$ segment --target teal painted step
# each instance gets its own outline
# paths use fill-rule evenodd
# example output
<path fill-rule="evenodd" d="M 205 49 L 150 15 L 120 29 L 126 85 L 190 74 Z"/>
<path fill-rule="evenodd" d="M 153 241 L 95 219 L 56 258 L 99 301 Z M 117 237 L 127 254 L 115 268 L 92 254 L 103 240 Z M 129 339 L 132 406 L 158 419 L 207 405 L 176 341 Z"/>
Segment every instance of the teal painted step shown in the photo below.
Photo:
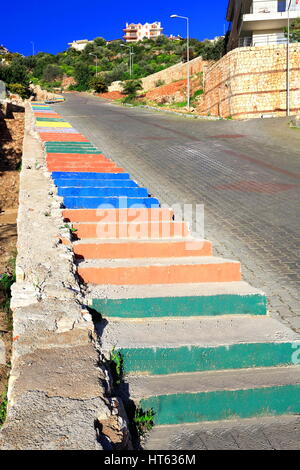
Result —
<path fill-rule="evenodd" d="M 91 142 L 83 142 L 65 141 L 51 141 L 45 143 L 45 146 L 50 146 L 57 145 L 62 146 L 71 145 L 75 146 L 77 145 L 86 146 L 90 146 L 92 145 Z"/>
<path fill-rule="evenodd" d="M 50 118 L 40 117 L 36 117 L 36 121 L 40 121 L 57 122 L 68 122 L 64 120 L 65 119 L 59 118 Z"/>
<path fill-rule="evenodd" d="M 72 148 L 47 148 L 46 150 L 47 154 L 55 153 L 56 154 L 65 154 L 63 153 L 70 154 L 91 154 L 102 155 L 102 154 L 101 150 L 90 149 L 88 148 L 84 149 Z"/>
<path fill-rule="evenodd" d="M 300 413 L 300 385 L 287 385 L 281 386 L 249 389 L 243 390 L 233 390 L 193 393 L 156 396 L 140 400 L 140 407 L 145 410 L 152 408 L 155 414 L 154 421 L 155 425 L 165 425 L 205 421 L 224 420 L 230 419 L 280 415 Z"/>
<path fill-rule="evenodd" d="M 104 317 L 141 318 L 149 317 L 206 316 L 212 316 L 228 314 L 239 314 L 266 315 L 267 311 L 267 301 L 265 296 L 261 294 L 255 294 L 251 295 L 225 295 L 170 297 L 139 298 L 117 299 L 92 299 L 92 307 Z"/>
<path fill-rule="evenodd" d="M 182 346 L 175 348 L 156 347 L 150 348 L 118 348 L 123 358 L 124 373 L 145 373 L 151 375 L 157 375 L 190 372 L 214 370 L 237 369 L 257 367 L 272 367 L 293 364 L 292 359 L 292 355 L 295 350 L 292 342 L 282 343 L 269 342 L 271 343 L 242 343 L 223 346 L 211 347 L 187 346 Z"/>

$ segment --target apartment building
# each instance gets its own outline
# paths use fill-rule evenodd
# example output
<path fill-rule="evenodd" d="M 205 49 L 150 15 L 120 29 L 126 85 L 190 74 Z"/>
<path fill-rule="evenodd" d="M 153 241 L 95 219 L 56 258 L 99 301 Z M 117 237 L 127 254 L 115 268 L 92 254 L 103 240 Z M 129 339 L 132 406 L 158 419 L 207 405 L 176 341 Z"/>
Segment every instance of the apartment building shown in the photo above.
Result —
<path fill-rule="evenodd" d="M 139 23 L 138 24 L 130 23 L 126 23 L 126 27 L 123 29 L 124 33 L 123 39 L 127 42 L 136 42 L 144 39 L 145 37 L 149 39 L 154 39 L 158 37 L 162 34 L 163 29 L 160 22 L 154 22 L 152 23 L 147 23 L 143 24 Z"/>
<path fill-rule="evenodd" d="M 237 47 L 248 46 L 258 46 L 270 44 L 279 44 L 288 42 L 283 30 L 287 25 L 289 15 L 291 21 L 300 16 L 300 0 L 229 0 L 226 17 L 230 24 L 230 32 L 227 47 L 228 51 Z"/>
<path fill-rule="evenodd" d="M 84 40 L 74 40 L 73 42 L 69 43 L 68 42 L 69 47 L 79 51 L 83 51 L 87 44 L 92 43 L 94 42 L 86 39 L 82 39 Z"/>

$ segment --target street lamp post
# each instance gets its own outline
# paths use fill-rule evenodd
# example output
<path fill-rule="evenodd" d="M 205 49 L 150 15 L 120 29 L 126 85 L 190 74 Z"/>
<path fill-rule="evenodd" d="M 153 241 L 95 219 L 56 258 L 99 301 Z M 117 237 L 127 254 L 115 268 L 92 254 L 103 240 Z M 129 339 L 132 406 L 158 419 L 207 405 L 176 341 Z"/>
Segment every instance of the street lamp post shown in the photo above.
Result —
<path fill-rule="evenodd" d="M 287 10 L 287 17 L 288 15 L 287 24 L 287 116 L 290 116 L 290 14 L 291 0 L 289 0 L 289 4 Z"/>
<path fill-rule="evenodd" d="M 169 18 L 181 18 L 186 20 L 187 24 L 187 105 L 188 111 L 190 108 L 190 73 L 189 54 L 189 18 L 187 17 L 174 14 L 169 16 L 171 17 Z"/>
<path fill-rule="evenodd" d="M 35 53 L 34 46 L 34 42 L 32 41 L 30 41 L 32 45 L 32 50 L 33 54 L 32 54 L 34 57 Z"/>
<path fill-rule="evenodd" d="M 97 77 L 98 69 L 98 59 L 97 55 L 93 54 L 94 53 L 89 53 L 89 55 L 94 56 L 96 59 L 96 75 Z"/>
<path fill-rule="evenodd" d="M 129 49 L 129 66 L 130 74 L 130 78 L 132 77 L 133 63 L 133 55 L 134 53 L 132 51 L 132 46 L 128 46 L 124 44 L 121 44 L 121 47 L 125 47 Z"/>

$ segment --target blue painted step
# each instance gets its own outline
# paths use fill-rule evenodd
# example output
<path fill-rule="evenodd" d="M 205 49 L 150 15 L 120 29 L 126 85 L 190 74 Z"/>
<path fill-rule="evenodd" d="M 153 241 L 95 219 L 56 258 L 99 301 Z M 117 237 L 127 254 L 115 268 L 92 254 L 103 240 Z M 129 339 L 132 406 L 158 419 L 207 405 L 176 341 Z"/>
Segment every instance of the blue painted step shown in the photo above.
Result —
<path fill-rule="evenodd" d="M 156 208 L 161 206 L 158 199 L 150 197 L 146 198 L 142 198 L 132 197 L 129 198 L 125 197 L 64 197 L 64 204 L 66 208 L 75 209 L 95 209 L 99 208 L 101 209 L 118 208 L 118 209 L 134 207 L 135 208 Z"/>
<path fill-rule="evenodd" d="M 116 187 L 108 188 L 74 188 L 72 187 L 64 188 L 58 187 L 58 195 L 61 196 L 91 197 L 104 197 L 115 196 L 138 197 L 148 197 L 148 190 L 145 188 L 125 188 L 127 187 L 120 188 Z"/>
<path fill-rule="evenodd" d="M 65 178 L 67 179 L 54 179 L 55 185 L 61 188 L 80 187 L 87 187 L 100 188 L 104 187 L 109 188 L 109 187 L 114 188 L 118 187 L 119 188 L 123 187 L 124 188 L 131 188 L 138 187 L 138 185 L 135 181 L 128 179 L 111 179 L 113 180 L 107 179 L 71 179 Z"/>
<path fill-rule="evenodd" d="M 80 179 L 98 179 L 102 180 L 107 179 L 109 180 L 114 179 L 130 179 L 130 175 L 127 173 L 115 173 L 81 172 L 63 172 L 55 171 L 53 172 L 52 173 L 52 178 L 56 180 L 59 179 L 68 179 L 66 178 L 75 179 L 73 178 Z"/>

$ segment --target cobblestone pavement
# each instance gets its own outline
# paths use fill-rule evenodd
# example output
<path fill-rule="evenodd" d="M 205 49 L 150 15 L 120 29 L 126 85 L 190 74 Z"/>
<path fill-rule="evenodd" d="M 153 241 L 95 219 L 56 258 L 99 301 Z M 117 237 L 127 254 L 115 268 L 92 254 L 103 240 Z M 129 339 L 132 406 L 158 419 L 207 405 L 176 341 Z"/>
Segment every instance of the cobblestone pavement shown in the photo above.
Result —
<path fill-rule="evenodd" d="M 56 105 L 55 109 L 84 134 L 108 156 L 121 165 L 141 184 L 164 203 L 171 205 L 178 203 L 205 204 L 205 237 L 214 243 L 214 254 L 241 261 L 244 280 L 265 291 L 268 297 L 270 313 L 300 332 L 299 283 L 299 236 L 300 220 L 299 216 L 300 172 L 300 130 L 289 128 L 286 118 L 242 121 L 206 121 L 137 108 L 122 107 L 88 95 L 68 94 L 66 104 Z"/>

